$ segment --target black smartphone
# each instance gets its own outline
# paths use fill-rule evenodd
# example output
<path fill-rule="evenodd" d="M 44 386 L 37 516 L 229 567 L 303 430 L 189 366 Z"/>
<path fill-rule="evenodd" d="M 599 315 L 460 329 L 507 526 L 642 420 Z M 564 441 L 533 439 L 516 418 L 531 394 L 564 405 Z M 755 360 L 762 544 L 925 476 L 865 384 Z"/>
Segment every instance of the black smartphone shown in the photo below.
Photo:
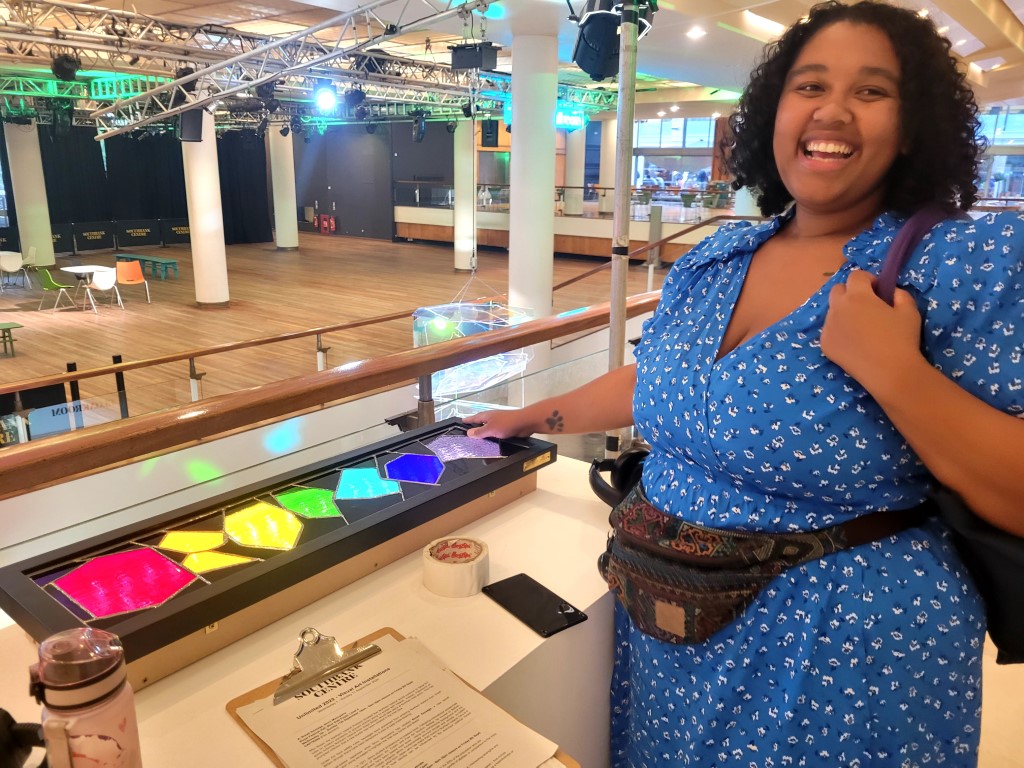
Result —
<path fill-rule="evenodd" d="M 584 613 L 526 574 L 521 573 L 483 587 L 482 591 L 544 638 L 588 619 Z"/>

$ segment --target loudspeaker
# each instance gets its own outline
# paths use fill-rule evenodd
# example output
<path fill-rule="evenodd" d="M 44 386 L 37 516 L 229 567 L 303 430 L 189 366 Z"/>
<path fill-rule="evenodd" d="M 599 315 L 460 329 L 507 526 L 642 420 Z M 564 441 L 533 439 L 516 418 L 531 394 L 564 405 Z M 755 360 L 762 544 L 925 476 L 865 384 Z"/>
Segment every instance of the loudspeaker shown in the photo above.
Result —
<path fill-rule="evenodd" d="M 456 71 L 477 69 L 482 70 L 493 70 L 496 66 L 498 48 L 488 41 L 482 43 L 451 46 L 451 70 Z"/>
<path fill-rule="evenodd" d="M 413 141 L 420 144 L 424 139 L 426 127 L 426 122 L 424 117 L 419 116 L 414 118 L 412 132 Z"/>
<path fill-rule="evenodd" d="M 183 142 L 201 142 L 203 129 L 203 108 L 194 108 L 179 114 L 176 134 L 178 139 Z"/>
<path fill-rule="evenodd" d="M 481 146 L 486 147 L 498 147 L 498 121 L 491 119 L 481 121 Z"/>

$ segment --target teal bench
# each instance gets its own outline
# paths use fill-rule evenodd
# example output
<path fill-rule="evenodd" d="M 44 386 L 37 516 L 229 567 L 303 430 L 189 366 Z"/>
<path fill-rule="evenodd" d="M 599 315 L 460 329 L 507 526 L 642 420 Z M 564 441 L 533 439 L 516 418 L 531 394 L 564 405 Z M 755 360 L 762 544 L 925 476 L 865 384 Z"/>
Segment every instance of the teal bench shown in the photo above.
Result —
<path fill-rule="evenodd" d="M 159 268 L 159 275 L 160 279 L 166 279 L 169 268 L 173 270 L 175 278 L 179 277 L 178 264 L 175 259 L 155 256 L 147 256 L 131 254 L 116 254 L 117 261 L 139 261 L 142 266 L 144 274 L 148 268 L 152 277 L 157 277 L 157 271 Z"/>

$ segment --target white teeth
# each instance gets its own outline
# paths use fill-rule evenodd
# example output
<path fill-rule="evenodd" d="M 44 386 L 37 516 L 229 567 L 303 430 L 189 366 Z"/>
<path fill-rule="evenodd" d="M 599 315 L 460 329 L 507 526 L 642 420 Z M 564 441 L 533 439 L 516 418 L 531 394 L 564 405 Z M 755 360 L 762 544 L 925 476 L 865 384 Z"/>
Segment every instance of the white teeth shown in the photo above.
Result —
<path fill-rule="evenodd" d="M 848 155 L 852 154 L 853 150 L 851 146 L 844 143 L 840 143 L 820 141 L 812 141 L 805 144 L 805 148 L 807 152 L 817 152 L 829 154 L 835 154 Z"/>

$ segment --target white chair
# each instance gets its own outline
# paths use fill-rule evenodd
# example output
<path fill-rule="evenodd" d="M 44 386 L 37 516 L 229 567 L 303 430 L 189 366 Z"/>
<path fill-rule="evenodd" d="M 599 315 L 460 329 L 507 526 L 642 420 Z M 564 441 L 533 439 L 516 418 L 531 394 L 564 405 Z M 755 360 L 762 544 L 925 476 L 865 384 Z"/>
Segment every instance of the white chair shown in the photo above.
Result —
<path fill-rule="evenodd" d="M 119 306 L 123 312 L 124 308 L 117 286 L 117 274 L 115 270 L 102 270 L 94 273 L 90 281 L 86 287 L 86 297 L 94 312 L 98 312 L 93 297 L 93 291 L 106 291 L 111 292 L 110 304 L 112 305 L 115 297 Z"/>
<path fill-rule="evenodd" d="M 24 252 L 22 258 L 22 268 L 35 269 L 36 265 L 37 250 L 36 246 L 29 246 L 27 252 Z"/>
<path fill-rule="evenodd" d="M 24 287 L 31 287 L 31 282 L 28 275 L 28 271 L 23 267 L 22 254 L 15 252 L 4 252 L 0 254 L 0 283 L 8 278 L 8 275 L 13 282 L 13 276 L 21 273 Z"/>

